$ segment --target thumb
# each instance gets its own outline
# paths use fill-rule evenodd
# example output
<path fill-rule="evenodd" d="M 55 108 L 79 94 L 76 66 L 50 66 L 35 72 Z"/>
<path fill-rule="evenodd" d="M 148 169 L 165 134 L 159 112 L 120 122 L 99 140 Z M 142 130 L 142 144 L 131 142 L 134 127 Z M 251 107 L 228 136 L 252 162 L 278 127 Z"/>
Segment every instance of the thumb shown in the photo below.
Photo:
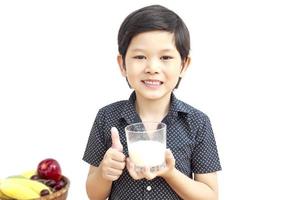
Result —
<path fill-rule="evenodd" d="M 175 159 L 170 149 L 167 149 L 166 152 L 166 156 L 165 154 L 166 158 L 166 164 L 169 165 L 175 165 Z"/>
<path fill-rule="evenodd" d="M 119 135 L 118 131 L 116 127 L 112 127 L 111 130 L 112 146 L 112 148 L 116 149 L 121 152 L 122 152 L 123 148 L 122 144 L 121 144 Z"/>

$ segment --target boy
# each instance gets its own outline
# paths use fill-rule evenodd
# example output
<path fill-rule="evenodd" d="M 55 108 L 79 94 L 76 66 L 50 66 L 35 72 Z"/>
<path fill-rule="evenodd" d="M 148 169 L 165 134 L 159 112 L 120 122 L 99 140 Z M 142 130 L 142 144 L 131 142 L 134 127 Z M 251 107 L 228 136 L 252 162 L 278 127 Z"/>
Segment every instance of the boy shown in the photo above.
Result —
<path fill-rule="evenodd" d="M 205 114 L 176 98 L 173 93 L 187 69 L 190 62 L 189 54 L 190 42 L 188 29 L 178 15 L 164 7 L 157 5 L 142 8 L 132 13 L 125 19 L 120 28 L 118 38 L 119 49 L 118 62 L 122 74 L 126 79 L 129 85 L 134 91 L 128 101 L 120 101 L 109 105 L 99 110 L 90 134 L 86 150 L 83 159 L 91 165 L 88 176 L 86 186 L 88 195 L 90 200 L 111 199 L 127 200 L 144 199 L 172 200 L 177 199 L 208 200 L 216 200 L 218 196 L 217 177 L 216 172 L 221 169 L 216 146 L 211 126 L 208 118 Z M 165 156 L 166 167 L 152 173 L 147 167 L 141 172 L 134 171 L 134 165 L 128 157 L 126 138 L 124 129 L 127 125 L 143 121 L 163 122 L 167 124 L 167 148 Z"/>

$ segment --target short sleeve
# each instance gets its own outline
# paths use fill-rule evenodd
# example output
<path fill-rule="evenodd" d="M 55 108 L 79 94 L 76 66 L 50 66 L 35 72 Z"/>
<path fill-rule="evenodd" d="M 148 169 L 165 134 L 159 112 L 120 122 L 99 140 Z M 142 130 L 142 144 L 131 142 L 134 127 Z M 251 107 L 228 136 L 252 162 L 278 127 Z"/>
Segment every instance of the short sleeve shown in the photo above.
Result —
<path fill-rule="evenodd" d="M 219 171 L 221 170 L 221 167 L 218 152 L 216 143 L 211 124 L 209 118 L 205 115 L 202 121 L 203 123 L 198 130 L 196 139 L 197 141 L 192 153 L 192 164 L 191 162 L 193 174 L 194 173 L 198 174 L 209 173 Z"/>
<path fill-rule="evenodd" d="M 83 160 L 85 161 L 91 165 L 95 166 L 99 166 L 99 165 L 103 158 L 106 151 L 107 151 L 106 138 L 104 134 L 103 121 L 104 115 L 103 117 L 103 112 L 100 110 L 97 115 L 91 130 L 88 140 L 86 148 L 84 153 Z"/>

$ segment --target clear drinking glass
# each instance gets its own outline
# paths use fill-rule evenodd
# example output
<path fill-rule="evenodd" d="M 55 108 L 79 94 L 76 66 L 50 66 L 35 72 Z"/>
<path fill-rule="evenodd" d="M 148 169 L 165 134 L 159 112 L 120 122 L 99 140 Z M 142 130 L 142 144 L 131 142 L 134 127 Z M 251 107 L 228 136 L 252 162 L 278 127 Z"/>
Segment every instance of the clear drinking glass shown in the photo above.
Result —
<path fill-rule="evenodd" d="M 125 129 L 127 141 L 127 145 L 130 158 L 134 163 L 136 171 L 140 171 L 145 167 L 149 167 L 151 172 L 157 171 L 164 167 L 165 167 L 165 161 L 166 139 L 166 124 L 159 122 L 139 122 L 141 123 L 136 123 L 128 125 Z"/>

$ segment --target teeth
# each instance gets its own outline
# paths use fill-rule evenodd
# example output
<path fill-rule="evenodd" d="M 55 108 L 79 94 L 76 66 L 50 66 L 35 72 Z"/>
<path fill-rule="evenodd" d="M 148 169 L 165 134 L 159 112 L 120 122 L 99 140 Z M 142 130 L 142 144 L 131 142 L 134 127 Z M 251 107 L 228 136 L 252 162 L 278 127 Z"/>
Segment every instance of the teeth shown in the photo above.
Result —
<path fill-rule="evenodd" d="M 157 86 L 160 85 L 160 81 L 151 81 L 147 80 L 143 82 L 145 83 L 145 84 Z"/>

